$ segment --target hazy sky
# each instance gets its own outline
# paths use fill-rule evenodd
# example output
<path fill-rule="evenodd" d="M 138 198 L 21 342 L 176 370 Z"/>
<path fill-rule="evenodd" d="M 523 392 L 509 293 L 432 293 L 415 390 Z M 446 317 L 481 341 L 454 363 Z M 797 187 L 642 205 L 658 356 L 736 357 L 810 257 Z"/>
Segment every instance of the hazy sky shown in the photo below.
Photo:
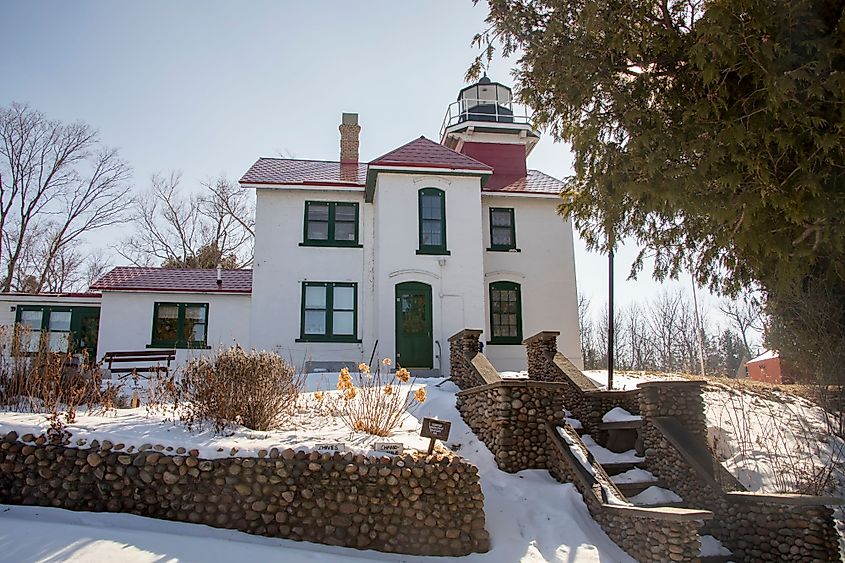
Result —
<path fill-rule="evenodd" d="M 98 129 L 105 144 L 118 147 L 134 170 L 135 189 L 144 189 L 154 171 L 182 170 L 184 186 L 195 190 L 202 179 L 221 174 L 237 180 L 260 155 L 320 159 L 338 159 L 338 126 L 342 112 L 358 112 L 362 126 L 361 157 L 366 162 L 422 134 L 436 141 L 446 108 L 464 85 L 464 74 L 476 52 L 470 44 L 473 35 L 483 29 L 487 4 L 461 0 L 334 2 L 110 1 L 0 1 L 0 105 L 25 101 L 56 120 L 84 120 Z M 607 287 L 606 257 L 588 253 L 582 242 L 576 241 L 576 265 L 579 288 L 599 307 L 605 302 Z M 618 255 L 616 271 L 617 300 L 621 303 L 652 298 L 661 290 L 646 271 L 638 281 L 624 281 L 636 249 L 626 247 Z M 560 178 L 571 174 L 571 156 L 567 147 L 544 137 L 529 158 L 529 166 Z M 510 85 L 512 60 L 496 60 L 489 72 L 492 78 Z M 91 242 L 106 245 L 118 235 L 111 233 Z M 679 285 L 690 288 L 688 277 Z"/>

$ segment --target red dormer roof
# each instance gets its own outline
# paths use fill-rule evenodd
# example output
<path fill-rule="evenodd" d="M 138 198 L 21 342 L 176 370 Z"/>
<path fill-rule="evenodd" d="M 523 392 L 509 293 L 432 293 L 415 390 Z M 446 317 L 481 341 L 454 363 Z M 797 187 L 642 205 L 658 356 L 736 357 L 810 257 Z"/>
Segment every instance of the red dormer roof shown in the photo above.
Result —
<path fill-rule="evenodd" d="M 363 187 L 366 181 L 367 169 L 367 164 L 363 163 L 342 164 L 336 161 L 327 161 L 269 158 L 259 158 L 244 175 L 239 182 L 243 184 L 291 185 L 352 187 Z"/>
<path fill-rule="evenodd" d="M 500 187 L 491 187 L 494 183 L 491 181 L 483 191 L 489 193 L 497 193 L 501 192 L 508 193 L 543 194 L 559 194 L 564 187 L 564 183 L 561 181 L 537 170 L 527 170 L 527 176 L 516 179 L 505 185 Z"/>
<path fill-rule="evenodd" d="M 456 170 L 471 170 L 483 173 L 493 173 L 493 168 L 483 163 L 422 136 L 370 162 L 370 167 L 427 168 L 432 168 Z"/>
<path fill-rule="evenodd" d="M 233 270 L 229 269 L 222 270 L 222 284 L 218 286 L 216 269 L 179 269 L 144 267 L 128 267 L 120 266 L 113 269 L 89 287 L 93 290 L 120 291 L 139 291 L 185 293 L 201 292 L 206 293 L 229 293 L 250 294 L 252 287 L 252 270 L 246 269 Z"/>

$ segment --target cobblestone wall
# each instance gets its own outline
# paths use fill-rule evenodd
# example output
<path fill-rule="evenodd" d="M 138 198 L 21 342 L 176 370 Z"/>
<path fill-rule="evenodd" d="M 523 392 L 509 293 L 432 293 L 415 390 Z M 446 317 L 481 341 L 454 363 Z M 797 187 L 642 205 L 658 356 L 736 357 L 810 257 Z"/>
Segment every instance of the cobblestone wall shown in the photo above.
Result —
<path fill-rule="evenodd" d="M 570 450 L 568 444 L 556 434 L 558 428 L 550 424 L 547 428 L 551 445 L 549 452 L 550 473 L 561 482 L 572 482 L 581 493 L 590 513 L 612 540 L 630 555 L 639 561 L 648 562 L 689 562 L 698 561 L 700 542 L 700 530 L 704 521 L 712 517 L 712 513 L 707 511 L 672 508 L 641 508 L 603 502 L 600 491 L 603 486 L 617 499 L 624 500 L 624 496 L 613 484 L 600 466 L 594 462 L 587 472 Z M 570 428 L 565 428 L 569 442 L 580 448 L 585 459 L 587 450 L 576 433 Z"/>
<path fill-rule="evenodd" d="M 530 381 L 503 381 L 498 383 L 481 386 L 459 392 L 456 397 L 457 407 L 462 417 L 477 436 L 494 455 L 498 466 L 502 471 L 513 472 L 533 468 L 547 468 L 547 451 L 548 443 L 545 427 L 546 422 L 563 420 L 563 396 L 560 388 L 562 384 Z"/>
<path fill-rule="evenodd" d="M 485 384 L 471 364 L 471 360 L 479 351 L 479 337 L 483 331 L 475 329 L 464 329 L 449 338 L 450 368 L 450 378 L 461 390 Z"/>
<path fill-rule="evenodd" d="M 247 458 L 200 459 L 195 451 L 176 456 L 152 450 L 130 452 L 103 441 L 85 449 L 48 444 L 43 437 L 23 436 L 10 432 L 0 443 L 0 502 L 100 512 L 123 512 L 161 519 L 197 523 L 261 535 L 406 554 L 458 556 L 489 550 L 489 537 L 484 527 L 483 496 L 476 467 L 455 456 L 406 454 L 399 456 L 374 458 L 348 453 L 324 454 L 272 449 L 265 457 Z"/>
<path fill-rule="evenodd" d="M 530 337 L 523 342 L 527 351 L 529 376 L 532 381 L 546 381 L 560 383 L 566 409 L 572 413 L 572 417 L 580 421 L 586 432 L 590 433 L 599 443 L 604 443 L 602 433 L 596 428 L 606 413 L 616 407 L 621 407 L 633 414 L 639 414 L 639 390 L 604 390 L 586 376 L 562 354 L 557 351 L 556 339 L 560 332 L 544 331 Z"/>
<path fill-rule="evenodd" d="M 704 382 L 682 382 L 657 382 L 640 384 L 640 408 L 643 418 L 642 436 L 645 448 L 647 469 L 683 498 L 686 504 L 712 511 L 715 517 L 706 524 L 705 531 L 717 537 L 733 552 L 735 561 L 839 561 L 839 544 L 831 509 L 825 504 L 841 504 L 841 499 L 783 494 L 764 495 L 742 492 L 745 488 L 710 454 L 706 440 L 706 419 L 701 391 Z M 680 440 L 672 435 L 671 424 L 681 426 Z"/>

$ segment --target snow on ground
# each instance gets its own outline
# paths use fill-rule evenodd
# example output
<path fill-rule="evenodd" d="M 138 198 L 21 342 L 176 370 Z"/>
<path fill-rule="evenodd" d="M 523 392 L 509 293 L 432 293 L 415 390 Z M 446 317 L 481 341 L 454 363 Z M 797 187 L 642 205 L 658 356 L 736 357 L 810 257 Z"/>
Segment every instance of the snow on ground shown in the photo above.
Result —
<path fill-rule="evenodd" d="M 673 374 L 649 374 L 642 372 L 625 372 L 623 373 L 614 371 L 613 382 L 613 390 L 626 390 L 635 389 L 639 383 L 663 380 L 683 379 Z M 606 390 L 608 381 L 608 374 L 607 370 L 587 370 L 582 373 Z"/>
<path fill-rule="evenodd" d="M 833 468 L 835 487 L 841 495 L 845 488 L 845 475 L 842 470 L 845 459 L 845 441 L 830 434 L 827 425 L 825 411 L 813 403 L 803 398 L 775 390 L 769 390 L 764 394 L 751 389 L 740 391 L 726 385 L 712 382 L 705 388 L 704 399 L 710 437 L 725 466 L 750 491 L 771 492 L 794 491 L 804 474 L 825 468 Z"/>
<path fill-rule="evenodd" d="M 514 371 L 503 371 L 498 374 L 504 379 L 529 379 L 528 371 L 523 370 L 518 372 Z"/>
<path fill-rule="evenodd" d="M 262 537 L 204 526 L 161 521 L 124 514 L 99 514 L 71 512 L 58 509 L 0 505 L 0 561 L 119 561 L 128 563 L 157 561 L 264 560 L 347 562 L 357 561 L 443 562 L 444 558 L 427 558 L 387 554 Z M 478 466 L 484 495 L 487 527 L 492 539 L 492 551 L 461 558 L 467 562 L 511 563 L 570 562 L 629 562 L 634 561 L 611 541 L 592 518 L 574 485 L 557 483 L 545 470 L 527 470 L 512 475 L 499 471 L 493 456 L 468 428 L 456 410 L 454 393 L 459 389 L 450 382 L 435 386 L 443 380 L 427 379 L 416 382 L 426 386 L 428 398 L 413 414 L 416 423 L 424 417 L 436 417 L 453 422 L 448 447 Z M 128 437 L 141 438 L 145 441 L 187 446 L 189 440 L 215 452 L 218 439 L 248 452 L 259 449 L 243 431 L 224 438 L 214 438 L 210 433 L 190 434 L 180 426 L 145 417 L 144 409 L 135 409 L 129 421 L 118 416 L 112 418 L 110 427 Z M 336 381 L 330 373 L 309 378 L 306 390 L 333 388 Z M 299 440 L 330 441 L 319 429 L 305 428 L 295 430 Z M 92 423 L 92 428 L 77 427 L 78 436 L 102 437 L 103 427 Z M 271 432 L 268 437 L 254 437 L 264 448 L 279 437 Z M 11 429 L 8 414 L 0 415 L 0 433 Z M 15 423 L 30 424 L 33 429 L 42 428 L 36 419 L 19 419 L 14 415 Z M 410 423 L 400 436 L 411 440 Z"/>
<path fill-rule="evenodd" d="M 701 544 L 700 549 L 700 557 L 713 556 L 727 556 L 732 555 L 731 551 L 722 545 L 720 541 L 711 535 L 701 535 L 700 540 Z"/>
<path fill-rule="evenodd" d="M 105 439 L 137 448 L 145 444 L 164 446 L 173 450 L 179 447 L 199 450 L 199 456 L 208 459 L 227 457 L 233 454 L 239 457 L 255 457 L 262 450 L 290 448 L 311 451 L 320 443 L 343 442 L 348 451 L 377 455 L 372 450 L 373 442 L 393 441 L 403 443 L 406 449 L 426 450 L 430 441 L 419 436 L 420 421 L 412 416 L 405 416 L 399 429 L 388 439 L 350 430 L 339 417 L 326 415 L 332 401 L 342 400 L 335 389 L 337 381 L 337 373 L 318 373 L 307 376 L 297 412 L 282 428 L 270 431 L 256 431 L 243 427 L 235 427 L 218 436 L 211 428 L 192 432 L 179 422 L 173 422 L 173 414 L 159 410 L 150 412 L 143 406 L 135 409 L 120 409 L 104 415 L 89 415 L 85 409 L 79 409 L 75 423 L 67 425 L 66 430 L 71 433 L 71 445 L 81 439 L 89 443 L 95 439 L 101 442 Z M 15 429 L 21 436 L 28 433 L 39 436 L 50 426 L 43 414 L 1 412 L 0 417 L 0 435 Z M 403 390 L 410 392 L 424 384 L 402 385 Z M 319 401 L 315 397 L 316 391 L 322 391 L 324 397 Z"/>
<path fill-rule="evenodd" d="M 603 415 L 602 420 L 604 423 L 625 422 L 639 421 L 643 418 L 638 415 L 634 415 L 628 411 L 620 407 L 615 407 Z"/>
<path fill-rule="evenodd" d="M 671 490 L 656 486 L 651 486 L 638 494 L 628 498 L 631 503 L 642 506 L 665 505 L 671 503 L 675 503 L 682 502 L 682 498 Z"/>

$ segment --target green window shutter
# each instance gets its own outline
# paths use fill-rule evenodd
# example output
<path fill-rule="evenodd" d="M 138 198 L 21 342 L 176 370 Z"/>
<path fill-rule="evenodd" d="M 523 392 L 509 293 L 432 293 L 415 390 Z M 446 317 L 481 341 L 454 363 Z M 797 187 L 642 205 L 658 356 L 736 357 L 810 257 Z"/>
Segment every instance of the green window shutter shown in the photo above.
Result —
<path fill-rule="evenodd" d="M 303 240 L 302 246 L 348 246 L 355 247 L 359 246 L 359 204 L 355 202 L 339 202 L 305 201 L 305 208 Z"/>
<path fill-rule="evenodd" d="M 522 344 L 522 334 L 521 289 L 519 284 L 512 282 L 494 282 L 489 285 L 489 304 L 491 337 L 489 343 L 494 344 Z"/>
<path fill-rule="evenodd" d="M 424 188 L 418 191 L 418 212 L 419 246 L 416 254 L 426 254 L 445 255 L 450 254 L 447 248 L 446 225 L 445 191 L 435 188 Z"/>
<path fill-rule="evenodd" d="M 357 342 L 357 313 L 358 303 L 356 283 L 346 282 L 302 282 L 300 337 L 297 341 L 310 342 Z"/>
<path fill-rule="evenodd" d="M 515 216 L 513 208 L 495 208 L 491 207 L 489 210 L 490 223 L 490 248 L 487 250 L 500 251 L 507 251 L 516 249 Z"/>

